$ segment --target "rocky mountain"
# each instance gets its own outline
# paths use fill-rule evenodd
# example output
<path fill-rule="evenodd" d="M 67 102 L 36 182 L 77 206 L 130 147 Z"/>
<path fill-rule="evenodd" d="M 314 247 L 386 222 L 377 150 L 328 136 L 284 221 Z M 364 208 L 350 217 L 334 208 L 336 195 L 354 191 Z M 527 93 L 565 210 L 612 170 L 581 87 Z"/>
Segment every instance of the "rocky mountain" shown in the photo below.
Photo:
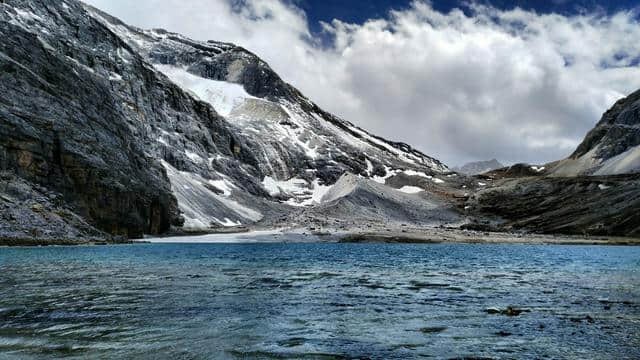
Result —
<path fill-rule="evenodd" d="M 492 185 L 472 194 L 466 204 L 468 211 L 474 213 L 476 219 L 469 227 L 503 230 L 526 230 L 539 232 L 590 235 L 610 235 L 640 236 L 640 90 L 619 101 L 605 113 L 600 121 L 568 159 L 540 166 L 518 164 L 486 173 L 483 178 Z"/>
<path fill-rule="evenodd" d="M 133 27 L 76 0 L 0 0 L 0 149 L 0 243 L 72 243 L 78 241 L 108 241 L 171 233 L 218 231 L 245 227 L 343 233 L 403 233 L 408 227 L 419 233 L 427 227 L 444 226 L 509 231 L 618 235 L 640 235 L 640 174 L 606 175 L 637 170 L 638 128 L 638 92 L 613 107 L 570 159 L 544 166 L 516 165 L 475 176 L 462 175 L 406 144 L 385 140 L 321 109 L 278 75 L 255 54 L 232 44 L 214 41 L 197 41 L 160 29 L 144 30 Z"/>
<path fill-rule="evenodd" d="M 613 107 L 606 112 L 596 126 L 588 133 L 583 141 L 569 158 L 550 165 L 550 172 L 557 176 L 592 175 L 608 175 L 632 173 L 640 172 L 640 89 L 627 97 L 616 102 Z"/>
<path fill-rule="evenodd" d="M 498 161 L 499 160 L 494 159 L 486 161 L 480 161 L 467 163 L 459 167 L 451 168 L 455 171 L 463 174 L 470 175 L 476 175 L 504 167 L 505 166 Z"/>
<path fill-rule="evenodd" d="M 35 230 L 40 236 L 72 237 L 87 233 L 60 227 L 44 228 L 34 218 L 55 218 L 57 210 L 66 210 L 94 227 L 91 232 L 133 237 L 164 233 L 172 229 L 204 230 L 219 227 L 246 225 L 296 212 L 299 208 L 322 204 L 324 194 L 346 173 L 373 180 L 385 179 L 400 173 L 437 182 L 450 173 L 445 165 L 405 144 L 385 140 L 324 111 L 280 78 L 264 61 L 241 47 L 215 41 L 199 42 L 160 29 L 143 30 L 128 26 L 116 19 L 78 1 L 8 0 L 0 1 L 0 92 L 0 168 L 13 183 L 43 190 L 45 198 L 38 191 L 22 192 L 19 198 L 9 191 L 3 194 L 2 207 L 23 209 L 22 216 L 10 216 L 3 236 L 30 236 Z"/>

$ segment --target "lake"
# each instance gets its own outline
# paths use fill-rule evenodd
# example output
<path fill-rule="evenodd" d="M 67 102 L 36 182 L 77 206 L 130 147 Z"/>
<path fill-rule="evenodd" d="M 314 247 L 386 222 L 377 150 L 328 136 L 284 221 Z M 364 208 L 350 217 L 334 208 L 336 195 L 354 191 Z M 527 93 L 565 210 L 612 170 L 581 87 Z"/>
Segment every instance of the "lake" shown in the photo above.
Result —
<path fill-rule="evenodd" d="M 441 358 L 640 358 L 640 247 L 434 244 L 430 245 L 392 244 L 283 243 L 219 244 L 170 244 L 21 248 L 0 248 L 0 359 L 99 358 L 200 359 L 204 358 L 325 359 L 363 358 L 382 359 Z"/>

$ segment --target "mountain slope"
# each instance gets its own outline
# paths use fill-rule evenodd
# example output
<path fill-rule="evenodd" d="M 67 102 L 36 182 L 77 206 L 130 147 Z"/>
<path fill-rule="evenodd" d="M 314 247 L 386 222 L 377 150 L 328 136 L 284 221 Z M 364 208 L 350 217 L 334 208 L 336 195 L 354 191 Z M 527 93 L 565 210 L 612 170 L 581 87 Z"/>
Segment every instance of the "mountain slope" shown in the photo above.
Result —
<path fill-rule="evenodd" d="M 619 101 L 608 111 L 571 156 L 567 159 L 542 166 L 519 164 L 487 173 L 482 176 L 492 180 L 492 186 L 475 192 L 469 198 L 465 206 L 477 221 L 484 218 L 484 224 L 471 224 L 472 228 L 489 228 L 501 230 L 524 230 L 549 233 L 596 235 L 640 236 L 640 112 L 640 90 Z"/>
<path fill-rule="evenodd" d="M 640 172 L 640 89 L 627 97 L 616 102 L 613 107 L 606 112 L 596 126 L 588 133 L 583 141 L 569 158 L 558 162 L 552 166 L 551 173 L 560 176 L 587 175 L 610 175 Z"/>
<path fill-rule="evenodd" d="M 600 175 L 637 170 L 639 92 L 615 104 L 571 158 L 544 166 L 517 165 L 473 177 L 451 172 L 445 165 L 405 144 L 385 140 L 324 111 L 279 77 L 263 60 L 239 46 L 215 41 L 196 41 L 162 30 L 139 30 L 78 1 L 2 0 L 0 4 L 0 191 L 0 240 L 37 238 L 43 241 L 109 238 L 118 235 L 118 239 L 187 231 L 211 231 L 221 227 L 305 228 L 344 231 L 401 231 L 402 227 L 457 226 L 470 222 L 471 227 L 580 234 L 640 235 L 638 174 Z"/>
<path fill-rule="evenodd" d="M 0 2 L 0 90 L 4 95 L 0 101 L 0 169 L 13 172 L 24 180 L 61 194 L 65 206 L 100 230 L 129 237 L 163 233 L 176 226 L 199 231 L 213 227 L 242 225 L 295 212 L 298 207 L 318 205 L 324 193 L 346 172 L 369 178 L 384 178 L 405 170 L 432 176 L 450 173 L 444 164 L 406 145 L 384 140 L 326 112 L 285 82 L 254 54 L 232 44 L 194 41 L 162 30 L 139 30 L 77 1 L 7 0 Z"/>

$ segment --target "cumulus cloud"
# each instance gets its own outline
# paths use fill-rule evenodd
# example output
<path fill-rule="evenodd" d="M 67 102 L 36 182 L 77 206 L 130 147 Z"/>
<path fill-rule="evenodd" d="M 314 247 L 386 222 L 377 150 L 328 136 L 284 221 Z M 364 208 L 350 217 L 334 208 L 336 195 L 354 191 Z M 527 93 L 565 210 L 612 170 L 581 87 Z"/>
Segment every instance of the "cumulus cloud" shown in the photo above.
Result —
<path fill-rule="evenodd" d="M 371 19 L 363 24 L 348 24 L 337 19 L 322 25 L 329 42 L 322 42 L 311 33 L 304 12 L 289 3 L 278 0 L 191 0 L 187 2 L 179 0 L 86 0 L 91 4 L 135 25 L 146 28 L 161 27 L 201 40 L 212 39 L 237 43 L 262 57 L 283 77 L 324 108 L 381 136 L 406 142 L 452 165 L 467 161 L 497 158 L 503 161 L 539 163 L 563 158 L 573 150 L 606 109 L 617 99 L 640 87 L 640 26 L 633 11 L 609 15 L 596 13 L 571 16 L 536 13 L 517 9 L 508 11 L 472 4 L 467 11 L 438 12 L 427 2 L 415 1 L 408 9 L 390 12 L 385 18 Z"/>

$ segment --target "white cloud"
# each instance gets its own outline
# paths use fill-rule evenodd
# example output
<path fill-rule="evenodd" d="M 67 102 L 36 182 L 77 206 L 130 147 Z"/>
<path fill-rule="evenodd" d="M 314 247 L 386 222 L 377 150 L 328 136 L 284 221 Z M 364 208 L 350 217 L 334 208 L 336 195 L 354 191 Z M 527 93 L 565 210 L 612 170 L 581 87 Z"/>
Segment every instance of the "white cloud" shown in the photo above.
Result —
<path fill-rule="evenodd" d="M 327 48 L 311 36 L 304 12 L 279 0 L 245 0 L 241 2 L 226 0 L 165 0 L 87 0 L 92 4 L 130 23 L 144 28 L 161 27 L 201 40 L 212 39 L 237 43 L 260 55 L 284 78 L 326 109 L 385 137 L 406 142 L 451 164 L 495 157 L 503 161 L 546 162 L 569 155 L 606 109 L 618 98 L 640 87 L 640 69 L 637 64 L 640 53 L 640 26 L 631 12 L 621 12 L 611 16 L 592 14 L 571 16 L 543 15 L 521 10 L 503 11 L 473 4 L 470 17 L 457 9 L 446 14 L 435 11 L 428 3 L 416 1 L 408 10 L 391 12 L 385 19 L 372 19 L 361 25 L 347 24 L 337 20 L 323 26 L 335 39 Z"/>

